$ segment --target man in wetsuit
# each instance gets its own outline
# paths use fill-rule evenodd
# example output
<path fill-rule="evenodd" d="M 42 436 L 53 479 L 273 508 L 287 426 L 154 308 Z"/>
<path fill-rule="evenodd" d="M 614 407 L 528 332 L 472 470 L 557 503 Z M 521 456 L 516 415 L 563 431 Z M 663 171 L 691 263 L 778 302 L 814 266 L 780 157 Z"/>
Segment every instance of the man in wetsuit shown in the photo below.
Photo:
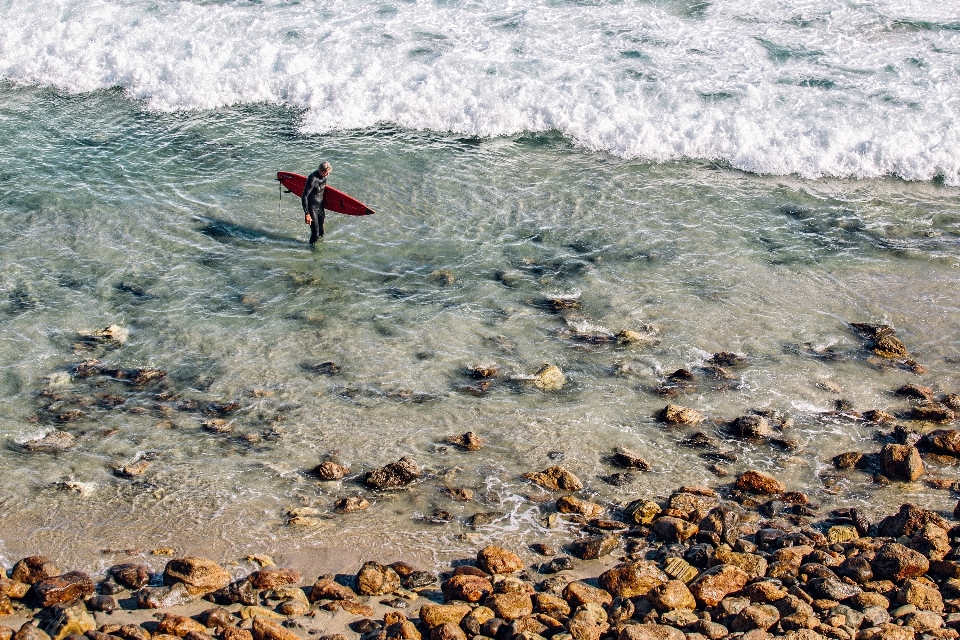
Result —
<path fill-rule="evenodd" d="M 301 201 L 305 216 L 305 223 L 311 226 L 311 236 L 309 242 L 313 246 L 318 238 L 322 238 L 324 234 L 324 222 L 325 218 L 324 199 L 327 178 L 332 168 L 329 162 L 324 161 L 320 164 L 318 169 L 307 177 L 305 186 L 301 197 Z"/>

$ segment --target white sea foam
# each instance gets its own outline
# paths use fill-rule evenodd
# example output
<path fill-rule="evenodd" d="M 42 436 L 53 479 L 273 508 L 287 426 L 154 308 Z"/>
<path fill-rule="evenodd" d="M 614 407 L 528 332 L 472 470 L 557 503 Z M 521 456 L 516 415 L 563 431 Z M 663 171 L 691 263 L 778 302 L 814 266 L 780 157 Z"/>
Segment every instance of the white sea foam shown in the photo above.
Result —
<path fill-rule="evenodd" d="M 306 110 L 302 127 L 310 132 L 369 127 L 383 122 L 485 137 L 557 129 L 586 147 L 626 157 L 666 160 L 686 157 L 724 160 L 738 168 L 759 173 L 867 177 L 895 174 L 913 180 L 941 179 L 960 186 L 960 4 L 896 0 L 867 3 L 844 0 L 695 0 L 560 2 L 527 0 L 363 3 L 356 0 L 316 2 L 185 2 L 177 0 L 54 0 L 42 3 L 9 0 L 0 7 L 0 76 L 14 82 L 58 86 L 73 92 L 119 86 L 157 110 L 200 109 L 250 102 L 286 103 Z"/>

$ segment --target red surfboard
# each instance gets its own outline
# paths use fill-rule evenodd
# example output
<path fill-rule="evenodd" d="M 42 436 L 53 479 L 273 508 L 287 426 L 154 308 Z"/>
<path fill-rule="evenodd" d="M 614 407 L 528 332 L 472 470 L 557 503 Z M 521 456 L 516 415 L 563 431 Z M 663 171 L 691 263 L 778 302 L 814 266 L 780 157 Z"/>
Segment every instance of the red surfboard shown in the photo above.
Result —
<path fill-rule="evenodd" d="M 348 215 L 357 216 L 371 215 L 375 213 L 372 209 L 348 195 L 330 186 L 326 186 L 324 197 L 324 209 Z M 294 173 L 279 171 L 276 176 L 281 185 L 297 196 L 301 198 L 306 182 L 306 176 Z"/>

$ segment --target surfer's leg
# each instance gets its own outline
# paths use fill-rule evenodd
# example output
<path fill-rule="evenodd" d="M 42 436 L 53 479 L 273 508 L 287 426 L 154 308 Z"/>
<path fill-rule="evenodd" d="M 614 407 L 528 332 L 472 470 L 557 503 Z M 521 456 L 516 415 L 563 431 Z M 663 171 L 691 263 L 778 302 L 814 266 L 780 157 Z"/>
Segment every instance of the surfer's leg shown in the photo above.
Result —
<path fill-rule="evenodd" d="M 323 238 L 324 234 L 325 209 L 321 208 L 319 211 L 319 237 Z"/>
<path fill-rule="evenodd" d="M 316 243 L 317 239 L 322 236 L 322 219 L 318 216 L 316 211 L 311 209 L 310 216 L 311 214 L 311 234 L 309 242 L 312 244 Z"/>

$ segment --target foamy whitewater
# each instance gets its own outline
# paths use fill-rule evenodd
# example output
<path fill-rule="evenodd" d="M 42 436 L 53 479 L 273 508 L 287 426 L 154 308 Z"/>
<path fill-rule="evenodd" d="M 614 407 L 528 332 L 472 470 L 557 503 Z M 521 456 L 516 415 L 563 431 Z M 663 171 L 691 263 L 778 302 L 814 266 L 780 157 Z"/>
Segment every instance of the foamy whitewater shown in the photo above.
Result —
<path fill-rule="evenodd" d="M 555 129 L 588 148 L 627 158 L 722 160 L 739 169 L 762 174 L 864 178 L 896 175 L 912 181 L 937 179 L 960 186 L 960 8 L 955 3 L 899 0 L 880 2 L 747 0 L 638 2 L 260 2 L 112 2 L 7 0 L 0 12 L 0 76 L 17 83 L 51 85 L 75 92 L 117 86 L 157 110 L 208 109 L 243 103 L 285 104 L 308 110 L 301 125 L 307 133 L 362 128 L 386 122 L 406 127 L 489 137 Z"/>
<path fill-rule="evenodd" d="M 957 464 L 932 457 L 920 482 L 874 482 L 871 473 L 833 469 L 833 455 L 879 450 L 878 427 L 856 414 L 880 408 L 920 432 L 943 426 L 908 419 L 913 401 L 893 392 L 909 382 L 931 387 L 936 396 L 960 393 L 960 11 L 957 2 L 399 2 L 1 1 L 0 10 L 0 565 L 41 552 L 68 568 L 95 570 L 135 556 L 162 567 L 157 548 L 229 561 L 260 552 L 309 571 L 356 571 L 362 559 L 419 561 L 425 567 L 474 554 L 479 544 L 567 543 L 576 533 L 563 519 L 552 529 L 545 520 L 556 497 L 521 476 L 560 463 L 584 480 L 582 496 L 615 509 L 636 498 L 663 498 L 680 485 L 724 486 L 745 469 L 766 470 L 809 496 L 820 514 L 855 504 L 876 520 L 907 501 L 947 513 L 956 503 Z M 311 250 L 299 200 L 278 190 L 276 171 L 311 172 L 322 159 L 334 164 L 330 182 L 378 211 L 364 218 L 328 214 L 325 239 Z M 376 493 L 362 485 L 363 474 L 405 456 L 417 460 L 424 478 L 407 491 Z M 874 357 L 850 323 L 889 323 L 921 368 Z M 722 425 L 754 410 L 791 419 L 777 443 L 730 438 Z M 696 409 L 708 419 L 698 427 L 669 427 L 656 418 L 668 401 Z M 653 471 L 627 475 L 609 459 L 619 445 L 647 459 Z M 567 376 L 563 389 L 542 392 L 530 380 L 548 362 Z M 309 472 L 328 457 L 351 467 L 345 480 L 323 483 Z M 718 351 L 741 353 L 746 362 L 719 376 L 707 364 Z M 462 451 L 445 440 L 471 430 L 486 442 L 480 451 Z M 125 342 L 100 344 L 88 335 L 110 325 L 120 326 Z M 337 514 L 336 502 L 353 496 L 371 501 L 363 512 Z M 717 441 L 715 452 L 682 445 L 698 430 Z M 467 371 L 483 364 L 500 370 L 485 388 Z M 683 367 L 695 378 L 670 392 L 668 375 Z M 144 369 L 166 374 L 141 386 L 127 372 Z M 86 378 L 79 364 L 92 358 L 103 366 Z M 627 345 L 613 338 L 627 329 L 643 339 Z M 45 437 L 55 437 L 59 450 L 36 450 Z"/>

